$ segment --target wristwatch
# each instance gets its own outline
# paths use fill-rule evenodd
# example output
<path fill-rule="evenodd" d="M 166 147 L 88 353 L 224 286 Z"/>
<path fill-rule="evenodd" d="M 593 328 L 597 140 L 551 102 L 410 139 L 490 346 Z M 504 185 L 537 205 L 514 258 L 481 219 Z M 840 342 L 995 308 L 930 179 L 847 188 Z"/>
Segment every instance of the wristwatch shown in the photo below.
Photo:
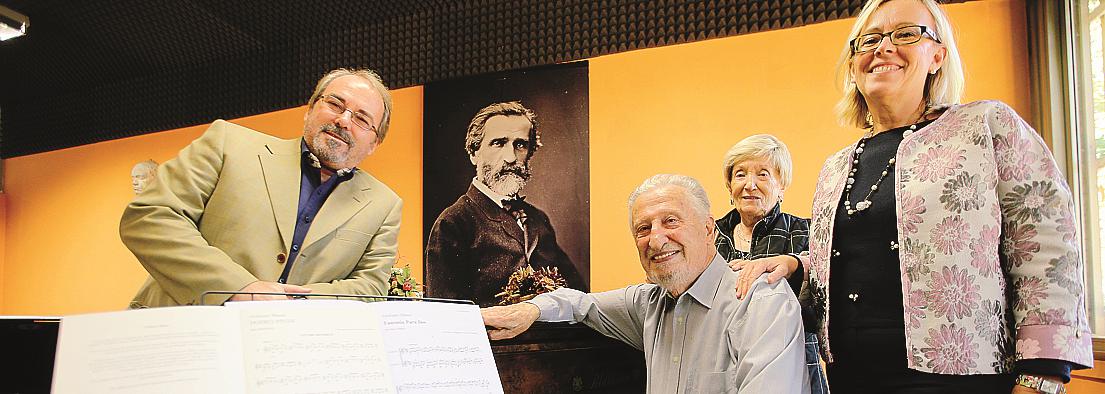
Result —
<path fill-rule="evenodd" d="M 1016 378 L 1016 384 L 1022 386 L 1032 389 L 1044 394 L 1065 394 L 1066 392 L 1065 387 L 1060 383 L 1042 378 L 1038 376 L 1021 374 Z"/>

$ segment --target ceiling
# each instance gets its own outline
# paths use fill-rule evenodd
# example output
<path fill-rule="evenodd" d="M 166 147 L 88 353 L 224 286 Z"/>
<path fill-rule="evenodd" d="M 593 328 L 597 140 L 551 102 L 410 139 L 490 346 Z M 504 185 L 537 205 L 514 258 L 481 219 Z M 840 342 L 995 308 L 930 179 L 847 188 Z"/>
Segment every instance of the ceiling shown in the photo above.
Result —
<path fill-rule="evenodd" d="M 125 1 L 0 0 L 1 4 L 30 17 L 29 35 L 0 43 L 0 124 L 3 132 L 0 156 L 8 157 L 210 121 L 216 117 L 241 116 L 299 105 L 291 98 L 301 96 L 310 83 L 289 90 L 281 87 L 293 71 L 311 62 L 295 63 L 313 54 L 300 47 L 314 40 L 333 40 L 336 51 L 349 46 L 340 35 L 385 20 L 401 19 L 442 6 L 440 1 L 231 1 L 225 0 Z M 249 95 L 279 95 L 280 104 L 250 100 Z M 208 119 L 200 122 L 181 115 L 190 111 Z M 303 77 L 315 79 L 321 68 L 316 67 Z M 232 92 L 236 89 L 247 94 L 218 94 L 218 90 Z"/>
<path fill-rule="evenodd" d="M 613 0 L 412 0 L 390 1 L 130 0 L 108 1 L 0 0 L 1 4 L 30 17 L 29 35 L 0 43 L 0 157 L 7 158 L 204 123 L 216 118 L 234 118 L 302 105 L 318 77 L 331 68 L 356 66 L 376 68 L 392 88 L 469 75 L 569 61 L 617 52 L 802 25 L 851 16 L 862 4 L 863 0 L 671 0 L 649 1 Z"/>

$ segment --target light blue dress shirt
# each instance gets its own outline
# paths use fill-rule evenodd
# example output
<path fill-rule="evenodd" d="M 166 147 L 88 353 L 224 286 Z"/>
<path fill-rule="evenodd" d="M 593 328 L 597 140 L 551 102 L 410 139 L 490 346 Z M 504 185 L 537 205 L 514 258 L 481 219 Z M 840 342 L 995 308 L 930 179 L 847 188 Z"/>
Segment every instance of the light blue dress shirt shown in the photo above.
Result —
<path fill-rule="evenodd" d="M 600 293 L 587 293 L 565 288 L 538 296 L 529 301 L 540 308 L 540 321 L 582 322 L 601 333 L 624 342 L 644 352 L 647 366 L 647 393 L 810 393 L 809 377 L 805 367 L 804 342 L 799 303 L 785 280 L 768 285 L 763 275 L 753 283 L 750 295 L 742 301 L 735 296 L 736 275 L 718 254 L 714 259 L 686 292 L 676 297 L 655 284 L 642 284 Z"/>

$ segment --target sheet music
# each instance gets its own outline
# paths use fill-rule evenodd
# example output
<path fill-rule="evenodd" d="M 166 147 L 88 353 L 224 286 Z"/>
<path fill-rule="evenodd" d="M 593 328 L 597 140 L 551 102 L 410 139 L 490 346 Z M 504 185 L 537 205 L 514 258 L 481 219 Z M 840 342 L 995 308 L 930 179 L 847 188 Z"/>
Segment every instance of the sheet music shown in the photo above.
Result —
<path fill-rule="evenodd" d="M 0 315 L 0 320 L 40 320 L 53 321 L 60 320 L 60 317 L 56 316 L 32 316 L 10 315 Z"/>
<path fill-rule="evenodd" d="M 226 304 L 241 311 L 241 326 L 247 391 L 253 393 L 394 393 L 383 348 L 379 321 L 374 313 L 365 302 L 345 300 L 313 300 L 309 301 L 263 301 Z"/>
<path fill-rule="evenodd" d="M 184 307 L 136 310 L 69 316 L 62 319 L 52 389 L 54 393 L 193 393 L 244 392 L 244 383 L 241 377 L 241 354 L 239 341 L 223 334 L 237 329 L 237 317 L 219 307 Z"/>
<path fill-rule="evenodd" d="M 427 302 L 389 301 L 368 304 L 378 311 L 383 328 L 384 344 L 391 367 L 392 379 L 398 393 L 450 393 L 492 393 L 499 394 L 503 392 L 478 306 Z"/>

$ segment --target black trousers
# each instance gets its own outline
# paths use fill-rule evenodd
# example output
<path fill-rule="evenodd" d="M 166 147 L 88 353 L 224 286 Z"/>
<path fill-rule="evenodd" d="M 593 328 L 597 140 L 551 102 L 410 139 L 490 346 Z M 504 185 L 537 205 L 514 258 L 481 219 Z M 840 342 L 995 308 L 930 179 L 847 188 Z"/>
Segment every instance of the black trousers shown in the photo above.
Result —
<path fill-rule="evenodd" d="M 1011 374 L 991 375 L 952 375 L 936 374 L 917 371 L 906 368 L 898 371 L 873 371 L 869 369 L 856 369 L 840 365 L 828 365 L 827 372 L 830 391 L 835 394 L 862 393 L 940 394 L 949 393 L 979 394 L 988 393 L 1010 393 L 1014 385 L 1015 376 Z"/>

